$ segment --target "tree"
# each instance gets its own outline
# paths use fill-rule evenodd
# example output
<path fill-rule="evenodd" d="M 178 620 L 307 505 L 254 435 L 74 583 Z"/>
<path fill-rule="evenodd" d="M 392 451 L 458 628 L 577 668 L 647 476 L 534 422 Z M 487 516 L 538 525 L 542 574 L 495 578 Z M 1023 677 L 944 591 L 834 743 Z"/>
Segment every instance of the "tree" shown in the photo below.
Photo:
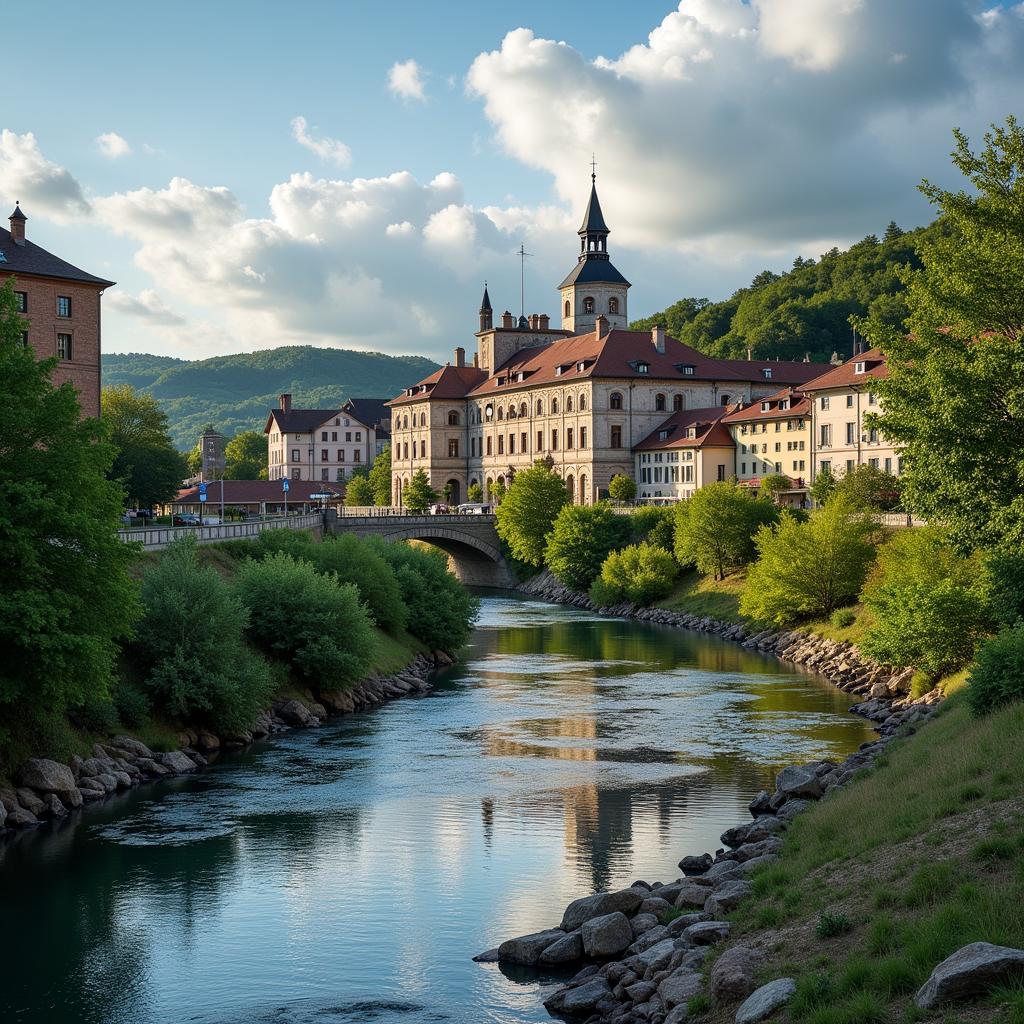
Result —
<path fill-rule="evenodd" d="M 888 358 L 888 377 L 875 385 L 885 414 L 875 419 L 880 431 L 903 452 L 905 469 L 901 477 L 905 505 L 929 521 L 948 525 L 952 540 L 966 550 L 978 545 L 1018 550 L 1024 543 L 1024 448 L 1019 441 L 1024 432 L 1024 222 L 1024 131 L 1013 117 L 984 135 L 985 150 L 975 155 L 965 134 L 956 129 L 953 162 L 973 187 L 968 191 L 949 192 L 925 180 L 919 189 L 941 211 L 944 230 L 918 243 L 923 267 L 899 271 L 910 313 L 906 332 L 870 319 L 856 325 Z"/>
<path fill-rule="evenodd" d="M 187 473 L 189 477 L 194 477 L 200 475 L 202 468 L 202 459 L 201 442 L 197 442 L 195 446 L 186 453 L 185 458 Z"/>
<path fill-rule="evenodd" d="M 246 480 L 267 479 L 268 452 L 266 436 L 262 433 L 254 430 L 239 432 L 225 446 L 225 463 L 224 478 L 235 480 Z"/>
<path fill-rule="evenodd" d="M 817 506 L 825 505 L 835 491 L 838 485 L 830 467 L 826 465 L 819 470 L 810 489 L 810 495 Z"/>
<path fill-rule="evenodd" d="M 101 396 L 102 419 L 117 452 L 110 471 L 111 478 L 122 481 L 129 501 L 149 508 L 174 498 L 187 471 L 186 461 L 174 447 L 169 436 L 167 416 L 152 395 L 138 392 L 128 384 L 103 388 Z"/>
<path fill-rule="evenodd" d="M 590 506 L 564 504 L 556 516 L 546 545 L 545 560 L 548 567 L 565 586 L 578 591 L 586 591 L 598 576 L 607 556 L 614 550 L 627 542 L 631 531 L 630 517 L 616 514 L 607 502 L 600 502 Z"/>
<path fill-rule="evenodd" d="M 591 599 L 599 606 L 608 606 L 624 599 L 639 605 L 647 605 L 666 596 L 671 592 L 679 567 L 672 555 L 660 546 L 649 544 L 636 544 L 610 553 L 603 564 L 600 576 L 591 589 Z"/>
<path fill-rule="evenodd" d="M 762 478 L 758 496 L 771 501 L 777 506 L 781 504 L 781 493 L 792 487 L 789 478 L 782 474 L 767 474 Z"/>
<path fill-rule="evenodd" d="M 490 486 L 490 500 L 495 506 L 499 506 L 507 493 L 507 486 L 503 480 L 497 480 Z"/>
<path fill-rule="evenodd" d="M 368 476 L 362 475 L 351 477 L 346 486 L 345 505 L 349 507 L 364 507 L 373 505 L 374 492 L 372 482 Z"/>
<path fill-rule="evenodd" d="M 759 559 L 750 567 L 740 602 L 740 612 L 756 620 L 784 625 L 805 618 L 828 614 L 855 599 L 863 583 L 874 554 L 872 536 L 876 528 L 873 518 L 846 495 L 837 493 L 824 507 L 816 511 L 804 522 L 785 510 L 776 527 L 765 525 L 760 528 L 755 539 Z"/>
<path fill-rule="evenodd" d="M 897 477 L 869 464 L 862 464 L 845 473 L 838 483 L 837 492 L 849 495 L 854 502 L 862 507 L 879 511 L 890 510 L 898 507 L 900 500 L 900 484 Z"/>
<path fill-rule="evenodd" d="M 883 240 L 886 242 L 891 242 L 896 240 L 902 236 L 904 232 L 897 224 L 896 222 L 891 220 L 887 226 L 884 233 Z"/>
<path fill-rule="evenodd" d="M 690 500 L 677 506 L 676 537 L 676 555 L 681 565 L 695 565 L 700 572 L 714 575 L 715 579 L 723 579 L 727 573 L 750 561 L 755 554 L 754 535 L 761 525 L 777 522 L 778 512 L 769 500 L 752 497 L 736 483 L 726 481 L 713 483 L 698 489 Z"/>
<path fill-rule="evenodd" d="M 403 492 L 403 500 L 405 509 L 412 514 L 424 514 L 437 500 L 437 493 L 431 487 L 425 470 L 420 469 L 412 477 Z"/>
<path fill-rule="evenodd" d="M 108 477 L 116 452 L 98 421 L 81 419 L 76 393 L 70 382 L 55 388 L 50 379 L 57 360 L 37 361 L 33 350 L 22 345 L 24 324 L 10 279 L 0 289 L 0 399 L 6 412 L 0 423 L 0 555 L 4 584 L 0 591 L 0 647 L 3 651 L 0 682 L 0 747 L 15 726 L 27 727 L 71 705 L 87 704 L 104 696 L 116 669 L 117 641 L 129 633 L 138 611 L 137 588 L 127 574 L 136 554 L 116 536 L 124 503 L 121 485 Z"/>
<path fill-rule="evenodd" d="M 564 483 L 545 462 L 539 460 L 533 466 L 516 474 L 496 511 L 496 528 L 499 535 L 508 545 L 514 557 L 534 567 L 541 567 L 548 538 L 558 513 L 570 501 Z"/>
<path fill-rule="evenodd" d="M 876 567 L 864 588 L 862 598 L 874 617 L 861 646 L 863 652 L 880 661 L 900 666 L 913 666 L 935 680 L 966 665 L 973 657 L 978 642 L 993 624 L 987 597 L 987 579 L 978 556 L 963 557 L 953 548 L 942 530 L 932 526 L 899 531 L 881 549 Z"/>
<path fill-rule="evenodd" d="M 372 492 L 372 504 L 383 507 L 389 507 L 392 503 L 391 448 L 388 444 L 374 460 L 369 476 Z"/>
<path fill-rule="evenodd" d="M 624 502 L 630 502 L 635 499 L 637 492 L 637 486 L 635 482 L 631 477 L 621 474 L 616 474 L 611 479 L 609 485 L 609 495 L 614 500 Z"/>
<path fill-rule="evenodd" d="M 483 487 L 478 483 L 470 483 L 467 488 L 467 502 L 472 503 L 481 503 L 483 500 Z"/>

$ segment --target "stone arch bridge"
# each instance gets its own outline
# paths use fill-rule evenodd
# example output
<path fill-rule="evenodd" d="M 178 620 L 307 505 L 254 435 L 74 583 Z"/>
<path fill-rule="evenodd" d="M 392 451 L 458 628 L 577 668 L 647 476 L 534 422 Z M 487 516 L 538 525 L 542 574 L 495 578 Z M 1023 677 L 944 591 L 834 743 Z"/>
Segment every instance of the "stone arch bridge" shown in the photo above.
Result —
<path fill-rule="evenodd" d="M 411 515 L 382 509 L 373 513 L 343 509 L 340 514 L 329 510 L 325 517 L 325 530 L 330 533 L 353 533 L 359 536 L 376 536 L 391 541 L 414 540 L 438 547 L 448 555 L 450 568 L 464 585 L 506 588 L 515 586 L 515 578 L 501 552 L 493 515 Z"/>

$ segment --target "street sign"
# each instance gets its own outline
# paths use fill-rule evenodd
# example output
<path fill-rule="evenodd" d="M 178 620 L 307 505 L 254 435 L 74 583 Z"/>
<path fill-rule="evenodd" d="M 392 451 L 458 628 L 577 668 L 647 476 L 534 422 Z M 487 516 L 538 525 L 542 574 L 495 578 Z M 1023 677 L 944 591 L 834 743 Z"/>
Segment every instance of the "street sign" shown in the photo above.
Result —
<path fill-rule="evenodd" d="M 282 489 L 286 494 L 289 490 L 289 479 L 285 476 L 282 480 Z"/>
<path fill-rule="evenodd" d="M 336 498 L 339 496 L 332 492 L 319 492 L 310 494 L 310 500 L 331 500 Z"/>
<path fill-rule="evenodd" d="M 208 497 L 205 491 L 201 491 L 199 495 L 199 502 L 204 503 L 207 501 Z"/>
<path fill-rule="evenodd" d="M 207 485 L 204 481 L 199 484 L 199 493 L 203 496 L 203 500 L 205 500 L 205 496 L 207 492 Z"/>

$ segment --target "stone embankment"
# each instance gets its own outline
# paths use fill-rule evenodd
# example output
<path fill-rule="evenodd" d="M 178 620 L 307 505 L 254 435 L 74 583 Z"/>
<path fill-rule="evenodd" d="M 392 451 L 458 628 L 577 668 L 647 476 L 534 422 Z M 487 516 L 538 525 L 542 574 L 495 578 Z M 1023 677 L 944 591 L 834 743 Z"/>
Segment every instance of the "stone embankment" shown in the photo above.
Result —
<path fill-rule="evenodd" d="M 275 701 L 249 729 L 239 734 L 219 736 L 208 730 L 186 731 L 179 736 L 182 748 L 158 753 L 130 736 L 117 736 L 105 743 L 94 743 L 89 757 L 72 756 L 68 764 L 41 758 L 29 759 L 15 771 L 15 788 L 0 789 L 0 830 L 30 828 L 48 820 L 59 820 L 82 806 L 149 781 L 184 775 L 205 767 L 224 750 L 237 750 L 252 742 L 294 728 L 313 728 L 328 716 L 368 710 L 398 698 L 423 694 L 431 689 L 430 676 L 436 669 L 452 664 L 452 658 L 440 651 L 430 655 L 420 654 L 402 670 L 389 675 L 368 677 L 348 690 L 309 694 L 305 700 L 292 698 Z"/>

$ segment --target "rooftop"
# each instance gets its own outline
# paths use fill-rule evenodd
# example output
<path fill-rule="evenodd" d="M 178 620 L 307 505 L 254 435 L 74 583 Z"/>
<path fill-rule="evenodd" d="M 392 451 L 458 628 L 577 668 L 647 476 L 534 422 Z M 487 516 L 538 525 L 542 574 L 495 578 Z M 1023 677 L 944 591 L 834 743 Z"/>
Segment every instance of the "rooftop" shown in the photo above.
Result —
<path fill-rule="evenodd" d="M 728 430 L 721 422 L 728 411 L 727 407 L 714 407 L 684 410 L 674 413 L 634 447 L 634 451 L 643 451 L 685 448 L 720 447 L 734 447 L 734 442 Z"/>
<path fill-rule="evenodd" d="M 27 239 L 15 243 L 8 229 L 0 228 L 0 272 L 54 278 L 95 285 L 103 288 L 113 286 L 115 282 L 92 275 L 68 263 Z"/>
<path fill-rule="evenodd" d="M 723 422 L 727 424 L 791 418 L 810 414 L 810 400 L 799 391 L 792 388 L 786 388 L 765 398 L 757 399 L 724 417 Z"/>
<path fill-rule="evenodd" d="M 802 389 L 807 392 L 857 386 L 867 379 L 884 379 L 888 377 L 888 369 L 885 356 L 879 348 L 872 348 L 856 355 L 841 365 L 812 379 Z"/>

